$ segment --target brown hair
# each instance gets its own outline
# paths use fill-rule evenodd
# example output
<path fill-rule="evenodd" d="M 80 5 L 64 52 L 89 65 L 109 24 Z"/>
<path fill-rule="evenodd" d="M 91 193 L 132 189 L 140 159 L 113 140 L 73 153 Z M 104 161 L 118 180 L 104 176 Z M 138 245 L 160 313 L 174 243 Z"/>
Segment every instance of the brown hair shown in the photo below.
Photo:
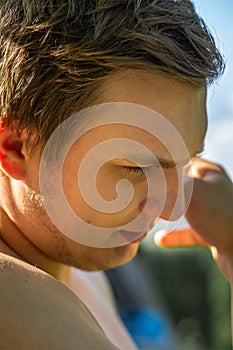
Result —
<path fill-rule="evenodd" d="M 17 120 L 19 130 L 26 128 L 29 134 L 36 130 L 38 135 L 36 143 L 43 144 L 60 122 L 87 105 L 95 88 L 111 73 L 124 68 L 140 68 L 157 70 L 181 80 L 200 86 L 210 83 L 224 71 L 224 63 L 212 37 L 202 19 L 196 14 L 193 4 L 188 0 L 16 0 L 2 0 L 0 7 L 0 56 L 0 115 L 5 114 L 9 124 Z"/>

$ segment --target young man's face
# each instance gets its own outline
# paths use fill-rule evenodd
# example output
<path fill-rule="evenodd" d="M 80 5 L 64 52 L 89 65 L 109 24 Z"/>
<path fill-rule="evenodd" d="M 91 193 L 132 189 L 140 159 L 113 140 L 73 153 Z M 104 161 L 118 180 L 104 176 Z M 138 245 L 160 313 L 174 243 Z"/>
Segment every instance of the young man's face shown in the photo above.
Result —
<path fill-rule="evenodd" d="M 122 102 L 124 107 L 129 108 L 139 104 L 139 109 L 133 109 L 129 119 L 123 122 L 111 123 L 101 122 L 101 115 L 98 115 L 99 125 L 92 127 L 76 140 L 70 148 L 64 160 L 62 171 L 62 187 L 66 199 L 75 216 L 88 225 L 97 230 L 106 228 L 113 232 L 109 242 L 110 249 L 105 247 L 102 243 L 91 246 L 82 244 L 78 239 L 72 240 L 65 232 L 61 233 L 56 226 L 56 221 L 52 224 L 43 209 L 32 203 L 31 220 L 26 230 L 30 239 L 47 255 L 56 260 L 89 270 L 113 267 L 128 261 L 135 255 L 139 245 L 138 237 L 150 229 L 154 221 L 159 217 L 166 219 L 177 219 L 183 212 L 183 167 L 188 161 L 187 152 L 192 157 L 201 148 L 206 130 L 206 94 L 205 89 L 201 89 L 180 81 L 168 78 L 160 74 L 138 70 L 128 70 L 108 77 L 96 93 L 96 104 Z M 136 121 L 140 116 L 143 107 L 147 107 L 164 118 L 165 123 L 156 135 L 151 124 L 151 134 L 147 126 L 148 116 L 142 113 L 141 119 L 145 118 L 145 128 L 139 126 Z M 114 243 L 111 238 L 115 234 L 123 235 L 129 240 L 128 244 L 121 245 L 114 247 Z M 69 219 L 57 202 L 54 206 L 57 213 L 68 226 Z M 29 176 L 27 183 L 32 188 L 38 190 L 38 179 L 33 175 Z M 79 172 L 87 155 L 91 157 L 88 164 L 78 179 Z M 32 158 L 31 163 L 31 174 L 35 174 L 34 169 L 38 169 L 38 165 Z M 95 203 L 96 194 L 103 200 L 106 207 L 98 207 L 98 199 Z M 121 205 L 115 208 L 112 204 L 122 195 Z M 155 165 L 153 157 L 162 161 L 160 168 Z M 104 145 L 108 157 L 103 157 L 104 148 L 97 149 L 99 145 Z M 138 223 L 130 228 L 130 224 L 140 216 Z M 117 187 L 123 179 L 129 181 L 123 183 L 121 189 Z M 183 141 L 186 148 L 186 154 L 180 146 Z M 32 231 L 34 226 L 40 227 L 36 234 Z M 182 142 L 174 140 L 177 133 Z M 135 152 L 131 141 L 137 142 Z M 77 232 L 83 228 L 77 224 Z M 147 160 L 148 150 L 151 158 Z M 93 167 L 89 162 L 93 158 Z M 152 183 L 152 191 L 148 182 Z M 129 201 L 129 193 L 133 194 Z M 172 210 L 176 202 L 176 210 Z M 173 155 L 175 156 L 175 167 Z"/>

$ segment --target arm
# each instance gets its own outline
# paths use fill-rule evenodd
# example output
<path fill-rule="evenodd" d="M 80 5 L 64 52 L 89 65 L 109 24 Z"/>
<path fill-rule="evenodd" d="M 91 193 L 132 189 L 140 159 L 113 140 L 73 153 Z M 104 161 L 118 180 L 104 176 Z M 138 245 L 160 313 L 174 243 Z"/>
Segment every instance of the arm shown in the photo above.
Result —
<path fill-rule="evenodd" d="M 192 169 L 194 180 L 194 184 L 192 198 L 186 216 L 191 226 L 191 230 L 176 231 L 157 238 L 155 242 L 164 247 L 189 246 L 206 246 L 210 248 L 215 259 L 224 273 L 233 282 L 233 184 L 223 169 L 218 165 L 196 158 L 193 162 Z"/>
<path fill-rule="evenodd" d="M 31 350 L 47 349 L 54 350 L 116 350 L 116 348 L 107 338 L 95 320 L 86 308 L 76 296 L 67 288 L 55 279 L 37 269 L 5 255 L 1 253 L 0 257 L 1 267 L 0 272 L 1 276 L 0 281 L 0 303 L 1 307 L 0 318 L 0 348 L 7 350 L 18 348 L 18 349 Z"/>
<path fill-rule="evenodd" d="M 187 246 L 193 246 L 197 245 L 207 246 L 211 249 L 213 256 L 224 274 L 225 274 L 233 287 L 233 184 L 223 169 L 217 165 L 197 158 L 194 159 L 192 167 L 194 179 L 194 185 L 192 198 L 186 216 L 192 228 L 189 230 L 177 231 L 155 238 L 157 244 L 164 247 Z"/>

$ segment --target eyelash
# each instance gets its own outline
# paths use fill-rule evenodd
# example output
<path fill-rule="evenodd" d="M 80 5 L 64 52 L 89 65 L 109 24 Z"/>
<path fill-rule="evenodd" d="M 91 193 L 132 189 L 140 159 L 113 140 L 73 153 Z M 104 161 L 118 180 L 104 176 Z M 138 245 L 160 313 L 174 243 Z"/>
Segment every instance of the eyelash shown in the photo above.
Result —
<path fill-rule="evenodd" d="M 125 171 L 128 173 L 134 173 L 139 174 L 143 173 L 143 168 L 138 167 L 134 167 L 124 166 Z"/>
<path fill-rule="evenodd" d="M 128 173 L 132 173 L 139 174 L 145 173 L 143 171 L 143 168 L 139 167 L 133 167 L 127 166 L 123 166 L 124 170 Z M 203 144 L 200 149 L 195 155 L 195 157 L 201 157 L 205 151 L 205 145 Z"/>

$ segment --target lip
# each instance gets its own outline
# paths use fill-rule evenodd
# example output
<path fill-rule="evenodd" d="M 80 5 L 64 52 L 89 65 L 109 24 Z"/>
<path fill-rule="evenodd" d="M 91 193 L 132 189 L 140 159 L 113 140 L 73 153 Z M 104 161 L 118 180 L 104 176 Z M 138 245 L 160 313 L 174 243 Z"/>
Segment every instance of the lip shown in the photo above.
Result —
<path fill-rule="evenodd" d="M 148 232 L 133 232 L 121 230 L 121 231 L 116 232 L 123 237 L 129 243 L 137 243 L 142 241 L 146 236 Z"/>
<path fill-rule="evenodd" d="M 146 237 L 148 232 L 147 232 L 143 234 L 139 237 L 139 238 L 131 242 L 131 243 L 135 243 L 140 242 Z"/>

